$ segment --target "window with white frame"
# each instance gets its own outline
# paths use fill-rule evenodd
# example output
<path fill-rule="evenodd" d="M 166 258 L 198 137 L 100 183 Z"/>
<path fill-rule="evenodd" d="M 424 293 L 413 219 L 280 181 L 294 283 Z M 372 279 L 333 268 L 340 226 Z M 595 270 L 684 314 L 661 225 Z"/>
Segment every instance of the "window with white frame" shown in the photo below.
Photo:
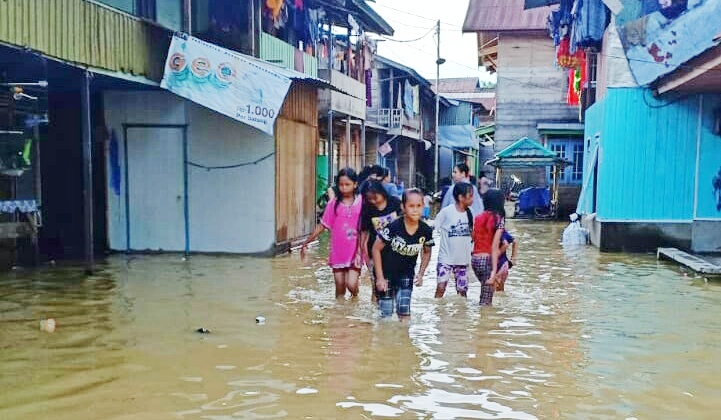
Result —
<path fill-rule="evenodd" d="M 581 184 L 583 177 L 583 166 L 584 142 L 582 138 L 550 138 L 547 142 L 547 147 L 552 151 L 562 158 L 572 162 L 573 163 L 563 169 L 559 180 L 560 184 Z M 547 173 L 549 185 L 553 181 L 552 176 L 552 171 L 549 169 Z"/>

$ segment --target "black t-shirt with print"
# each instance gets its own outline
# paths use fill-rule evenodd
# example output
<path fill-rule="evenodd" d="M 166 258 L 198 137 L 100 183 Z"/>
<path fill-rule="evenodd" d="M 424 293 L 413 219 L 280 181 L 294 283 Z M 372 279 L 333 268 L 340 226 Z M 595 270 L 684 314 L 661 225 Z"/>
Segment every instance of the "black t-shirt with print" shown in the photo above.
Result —
<path fill-rule="evenodd" d="M 409 235 L 405 226 L 404 219 L 401 217 L 390 224 L 388 228 L 388 237 L 380 236 L 386 245 L 384 249 L 383 268 L 384 275 L 387 280 L 399 280 L 405 278 L 413 278 L 418 255 L 422 253 L 424 247 L 431 247 L 434 245 L 433 234 L 433 229 L 424 222 L 420 220 L 418 229 L 413 235 Z"/>
<path fill-rule="evenodd" d="M 368 249 L 368 255 L 371 256 L 373 244 L 374 244 L 378 235 L 387 236 L 389 225 L 401 215 L 401 204 L 400 200 L 394 197 L 389 197 L 386 206 L 383 210 L 379 210 L 373 206 L 367 206 L 369 207 L 364 213 L 361 222 L 361 231 L 365 231 L 369 232 Z"/>

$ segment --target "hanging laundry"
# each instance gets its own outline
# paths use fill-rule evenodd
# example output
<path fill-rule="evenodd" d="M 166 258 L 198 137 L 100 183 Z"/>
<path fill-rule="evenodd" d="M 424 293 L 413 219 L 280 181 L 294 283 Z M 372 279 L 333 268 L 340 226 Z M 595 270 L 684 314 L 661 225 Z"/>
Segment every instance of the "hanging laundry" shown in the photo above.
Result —
<path fill-rule="evenodd" d="M 286 0 L 266 0 L 266 7 L 270 10 L 272 18 L 275 20 L 278 20 L 281 14 L 284 5 Z"/>
<path fill-rule="evenodd" d="M 568 81 L 567 104 L 570 105 L 575 106 L 579 105 L 579 97 L 578 93 L 575 89 L 576 84 L 575 82 L 576 78 L 575 74 L 576 70 L 571 68 L 568 72 Z"/>
<path fill-rule="evenodd" d="M 569 37 L 564 37 L 566 38 L 562 39 L 557 49 L 557 63 L 560 67 L 572 69 L 578 67 L 581 56 L 579 55 L 583 53 L 581 50 L 579 50 L 572 53 L 570 46 L 571 43 Z"/>
<path fill-rule="evenodd" d="M 321 42 L 320 29 L 319 23 L 325 16 L 325 12 L 320 9 L 315 9 L 305 8 L 306 19 L 305 20 L 306 22 L 308 38 L 308 43 L 312 45 L 314 49 L 317 48 L 317 44 Z M 327 54 L 324 56 L 327 57 Z"/>
<path fill-rule="evenodd" d="M 610 11 L 601 0 L 576 0 L 571 33 L 571 53 L 575 52 L 577 48 L 600 47 L 606 27 L 608 26 L 610 18 Z"/>
<path fill-rule="evenodd" d="M 366 92 L 366 107 L 371 108 L 373 104 L 372 97 L 372 70 L 368 69 L 364 72 L 365 79 L 364 77 Z"/>
<path fill-rule="evenodd" d="M 119 145 L 115 131 L 113 129 L 110 134 L 109 147 L 110 182 L 113 193 L 117 196 L 119 196 L 121 192 L 121 177 L 120 158 Z"/>
<path fill-rule="evenodd" d="M 25 167 L 30 167 L 31 165 L 32 147 L 33 141 L 32 139 L 26 139 L 21 156 Z"/>
<path fill-rule="evenodd" d="M 414 98 L 413 97 L 413 90 L 410 83 L 407 78 L 405 81 L 403 93 L 403 108 L 405 113 L 408 118 L 413 118 L 414 114 L 413 109 Z"/>
<path fill-rule="evenodd" d="M 420 113 L 420 85 L 417 85 L 413 87 L 413 111 L 415 115 L 421 114 Z"/>

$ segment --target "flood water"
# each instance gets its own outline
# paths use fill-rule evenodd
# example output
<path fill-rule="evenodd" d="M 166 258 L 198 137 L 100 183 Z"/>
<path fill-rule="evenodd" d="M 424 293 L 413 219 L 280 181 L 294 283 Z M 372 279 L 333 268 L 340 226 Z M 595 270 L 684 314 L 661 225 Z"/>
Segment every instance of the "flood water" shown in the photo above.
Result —
<path fill-rule="evenodd" d="M 522 241 L 519 263 L 512 271 L 505 292 L 496 296 L 493 308 L 478 308 L 479 285 L 473 281 L 467 302 L 449 292 L 443 300 L 434 299 L 434 261 L 422 288 L 415 289 L 410 324 L 379 319 L 370 301 L 370 285 L 365 279 L 358 300 L 334 301 L 332 275 L 325 265 L 321 248 L 302 263 L 296 254 L 271 260 L 240 257 L 196 256 L 186 263 L 177 256 L 115 256 L 106 261 L 96 275 L 85 279 L 79 267 L 57 267 L 4 274 L 0 279 L 0 419 L 214 419 L 249 418 L 369 418 L 373 417 L 509 419 L 586 418 L 602 419 L 719 418 L 721 401 L 721 284 L 683 275 L 675 265 L 657 261 L 653 255 L 602 254 L 592 247 L 565 252 L 558 242 L 563 225 L 513 221 L 509 225 Z M 55 333 L 40 332 L 39 320 L 51 317 L 58 323 Z M 200 326 L 213 330 L 209 335 L 193 332 Z M 259 314 L 266 318 L 265 325 L 255 323 Z"/>

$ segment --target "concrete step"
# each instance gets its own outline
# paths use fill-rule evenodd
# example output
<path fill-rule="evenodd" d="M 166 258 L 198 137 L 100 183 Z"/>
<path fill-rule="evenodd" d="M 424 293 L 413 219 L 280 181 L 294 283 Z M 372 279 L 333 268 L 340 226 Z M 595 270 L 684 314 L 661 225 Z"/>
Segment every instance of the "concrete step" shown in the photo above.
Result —
<path fill-rule="evenodd" d="M 675 248 L 658 248 L 657 253 L 657 259 L 669 259 L 689 268 L 700 274 L 717 275 L 721 275 L 721 266 L 709 260 L 705 259 L 701 256 L 688 253 Z"/>

